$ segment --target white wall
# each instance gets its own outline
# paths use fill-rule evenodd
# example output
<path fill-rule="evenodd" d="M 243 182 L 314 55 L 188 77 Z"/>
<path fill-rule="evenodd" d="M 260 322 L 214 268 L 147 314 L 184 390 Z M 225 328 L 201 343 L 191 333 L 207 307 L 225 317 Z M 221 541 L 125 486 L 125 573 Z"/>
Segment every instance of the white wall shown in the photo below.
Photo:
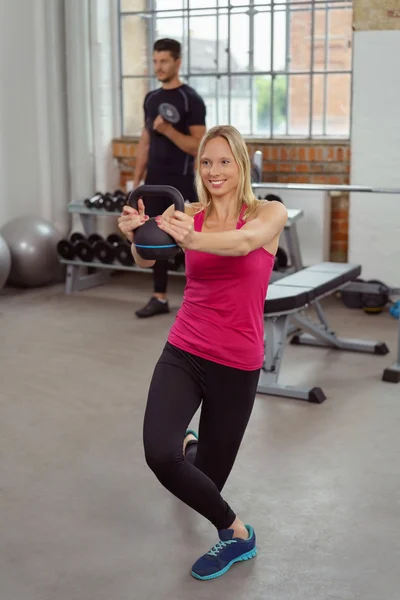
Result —
<path fill-rule="evenodd" d="M 300 247 L 303 266 L 309 266 L 321 262 L 329 260 L 330 254 L 331 206 L 331 198 L 325 191 L 302 191 L 286 189 L 269 188 L 267 184 L 262 188 L 255 189 L 255 195 L 263 198 L 268 194 L 274 194 L 280 197 L 287 208 L 303 210 L 303 216 L 296 222 L 296 226 Z M 287 250 L 285 235 L 280 238 L 280 245 Z"/>
<path fill-rule="evenodd" d="M 63 0 L 54 0 L 47 2 L 43 0 L 15 0 L 1 3 L 0 18 L 0 226 L 15 217 L 28 214 L 39 215 L 53 222 L 62 230 L 66 225 L 66 212 L 64 208 L 68 196 L 67 131 L 65 97 L 63 30 Z"/>
<path fill-rule="evenodd" d="M 354 54 L 354 82 L 352 140 L 351 184 L 375 187 L 393 187 L 400 188 L 400 70 L 399 66 L 400 46 L 400 31 L 364 31 L 355 33 Z M 400 286 L 400 195 L 367 194 L 353 193 L 350 198 L 349 261 L 362 264 L 363 268 L 362 277 L 380 279 L 389 285 Z"/>
<path fill-rule="evenodd" d="M 118 187 L 119 173 L 112 156 L 111 139 L 119 133 L 116 89 L 115 38 L 116 0 L 5 0 L 0 5 L 0 227 L 14 217 L 31 214 L 43 217 L 55 224 L 63 235 L 70 229 L 71 217 L 67 211 L 67 203 L 80 201 L 98 189 L 105 191 Z"/>

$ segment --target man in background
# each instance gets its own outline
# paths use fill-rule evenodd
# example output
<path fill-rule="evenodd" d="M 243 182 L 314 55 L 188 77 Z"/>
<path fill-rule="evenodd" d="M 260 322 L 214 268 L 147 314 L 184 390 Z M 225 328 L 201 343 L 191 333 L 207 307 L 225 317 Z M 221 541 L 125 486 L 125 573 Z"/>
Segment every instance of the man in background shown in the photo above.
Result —
<path fill-rule="evenodd" d="M 156 41 L 153 48 L 153 64 L 156 77 L 161 83 L 161 87 L 146 94 L 143 105 L 145 123 L 137 149 L 134 179 L 134 189 L 138 186 L 145 174 L 145 185 L 169 185 L 179 189 L 185 201 L 196 202 L 197 198 L 194 182 L 194 161 L 200 141 L 206 130 L 206 109 L 204 101 L 193 88 L 183 83 L 179 78 L 179 72 L 181 65 L 181 45 L 178 41 L 166 38 Z M 135 313 L 140 319 L 169 312 L 167 295 L 168 275 L 168 261 L 157 261 L 153 268 L 153 294 L 148 303 Z M 146 214 L 151 217 L 162 214 L 172 202 L 169 198 L 155 197 L 144 198 Z M 172 124 L 163 119 L 159 112 L 159 106 L 165 103 L 177 110 L 176 122 Z"/>

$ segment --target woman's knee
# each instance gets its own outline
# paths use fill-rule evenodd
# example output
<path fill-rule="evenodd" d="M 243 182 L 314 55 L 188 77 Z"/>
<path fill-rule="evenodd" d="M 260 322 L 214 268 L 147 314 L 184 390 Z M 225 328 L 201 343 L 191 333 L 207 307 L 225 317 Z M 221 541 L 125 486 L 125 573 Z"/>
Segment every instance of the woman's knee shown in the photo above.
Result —
<path fill-rule="evenodd" d="M 166 447 L 159 443 L 145 443 L 144 447 L 146 463 L 153 472 L 159 477 L 164 477 L 170 475 L 179 465 L 183 460 L 183 456 L 172 449 Z"/>

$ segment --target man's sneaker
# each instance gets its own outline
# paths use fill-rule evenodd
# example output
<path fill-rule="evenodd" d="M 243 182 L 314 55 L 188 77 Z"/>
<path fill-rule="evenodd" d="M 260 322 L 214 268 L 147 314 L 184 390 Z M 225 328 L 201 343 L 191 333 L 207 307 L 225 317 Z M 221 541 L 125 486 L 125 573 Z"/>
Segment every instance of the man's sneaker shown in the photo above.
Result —
<path fill-rule="evenodd" d="M 218 531 L 220 540 L 209 552 L 198 559 L 192 568 L 192 576 L 200 580 L 207 580 L 214 579 L 225 574 L 234 563 L 245 561 L 255 557 L 257 553 L 255 532 L 251 526 L 245 525 L 249 533 L 249 538 L 245 540 L 238 538 L 233 538 L 234 531 L 230 529 Z"/>
<path fill-rule="evenodd" d="M 167 301 L 163 302 L 153 296 L 147 304 L 142 308 L 135 312 L 136 316 L 140 318 L 145 318 L 155 316 L 155 315 L 169 313 L 169 306 Z"/>

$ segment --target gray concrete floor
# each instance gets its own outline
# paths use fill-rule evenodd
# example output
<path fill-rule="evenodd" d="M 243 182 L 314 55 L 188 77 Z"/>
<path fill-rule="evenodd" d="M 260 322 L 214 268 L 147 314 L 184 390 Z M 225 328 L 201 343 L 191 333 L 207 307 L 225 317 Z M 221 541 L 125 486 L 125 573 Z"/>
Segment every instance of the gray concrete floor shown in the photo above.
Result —
<path fill-rule="evenodd" d="M 255 560 L 235 566 L 223 577 L 213 582 L 199 582 L 190 577 L 190 565 L 217 541 L 212 526 L 165 491 L 144 463 L 141 439 L 142 419 L 150 376 L 180 302 L 183 280 L 171 279 L 172 314 L 147 321 L 137 321 L 132 312 L 149 298 L 149 275 L 116 276 L 108 285 L 66 297 L 61 286 L 26 292 L 4 292 L 0 297 L 0 600 L 193 600 L 228 598 L 235 600 L 398 600 L 400 592 L 400 465 L 400 385 L 380 382 L 382 370 L 394 362 L 397 322 L 387 313 L 374 317 L 346 309 L 333 298 L 326 308 L 334 328 L 348 336 L 385 341 L 393 352 L 385 357 L 302 347 L 288 346 L 281 379 L 287 383 L 313 383 L 324 388 L 328 398 L 323 405 L 259 395 L 238 459 L 223 494 L 242 518 L 257 529 L 259 553 Z"/>

